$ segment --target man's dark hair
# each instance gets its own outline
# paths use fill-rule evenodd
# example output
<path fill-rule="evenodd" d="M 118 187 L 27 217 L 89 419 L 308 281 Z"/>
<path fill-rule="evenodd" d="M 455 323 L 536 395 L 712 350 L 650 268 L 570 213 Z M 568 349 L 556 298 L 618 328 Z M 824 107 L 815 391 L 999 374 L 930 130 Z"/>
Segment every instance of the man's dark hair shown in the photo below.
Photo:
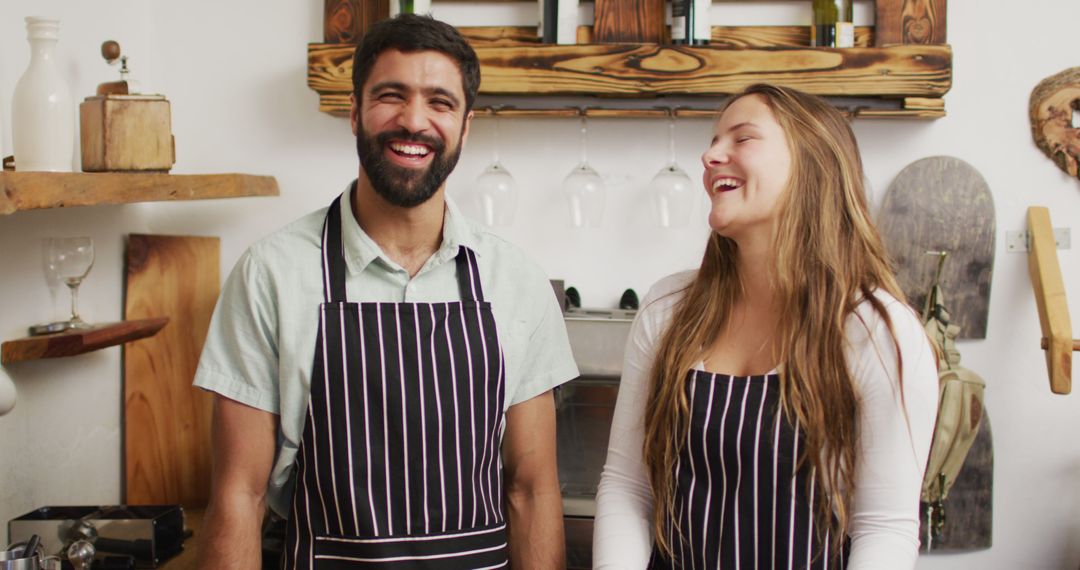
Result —
<path fill-rule="evenodd" d="M 445 54 L 456 62 L 463 79 L 463 88 L 467 112 L 471 110 L 477 94 L 480 80 L 480 67 L 476 53 L 463 36 L 453 26 L 430 17 L 413 14 L 399 14 L 393 18 L 382 20 L 371 26 L 358 43 L 354 54 L 353 67 L 353 92 L 359 102 L 362 95 L 361 90 L 380 54 L 389 49 L 395 49 L 405 53 L 430 50 Z"/>

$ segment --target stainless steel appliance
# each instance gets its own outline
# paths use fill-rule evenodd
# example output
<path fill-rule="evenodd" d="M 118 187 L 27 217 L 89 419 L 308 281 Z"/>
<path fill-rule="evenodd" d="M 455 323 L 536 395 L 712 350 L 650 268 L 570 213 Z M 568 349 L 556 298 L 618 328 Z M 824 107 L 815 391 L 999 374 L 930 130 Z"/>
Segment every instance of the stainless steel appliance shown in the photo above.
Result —
<path fill-rule="evenodd" d="M 592 537 L 596 492 L 605 459 L 612 417 L 618 389 L 624 350 L 635 311 L 610 310 L 570 309 L 564 316 L 571 345 L 581 376 L 558 388 L 555 394 L 557 421 L 558 468 L 562 490 L 568 569 L 590 569 L 592 565 Z"/>
<path fill-rule="evenodd" d="M 122 505 L 118 506 L 50 506 L 41 508 L 9 521 L 8 526 L 9 543 L 24 541 L 33 535 L 39 535 L 44 552 L 67 558 L 70 546 L 84 541 L 89 548 L 89 558 L 93 559 L 95 552 L 101 556 L 114 555 L 129 557 L 137 568 L 151 568 L 182 551 L 185 536 L 183 510 L 177 505 L 161 505 L 133 506 Z"/>

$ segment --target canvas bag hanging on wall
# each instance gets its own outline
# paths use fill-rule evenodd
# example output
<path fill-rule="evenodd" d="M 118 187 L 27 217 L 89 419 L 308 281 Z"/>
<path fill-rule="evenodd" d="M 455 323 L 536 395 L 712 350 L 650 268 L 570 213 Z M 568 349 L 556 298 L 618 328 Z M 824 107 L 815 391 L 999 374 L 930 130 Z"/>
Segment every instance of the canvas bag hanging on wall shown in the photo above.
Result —
<path fill-rule="evenodd" d="M 939 402 L 938 413 L 922 488 L 921 501 L 928 503 L 942 502 L 947 496 L 960 471 L 978 432 L 983 413 L 985 382 L 978 374 L 960 366 L 960 355 L 954 343 L 960 329 L 955 325 L 950 324 L 948 313 L 945 308 L 941 288 L 935 284 L 929 297 L 923 314 L 926 332 L 936 343 L 940 349 L 939 360 Z"/>

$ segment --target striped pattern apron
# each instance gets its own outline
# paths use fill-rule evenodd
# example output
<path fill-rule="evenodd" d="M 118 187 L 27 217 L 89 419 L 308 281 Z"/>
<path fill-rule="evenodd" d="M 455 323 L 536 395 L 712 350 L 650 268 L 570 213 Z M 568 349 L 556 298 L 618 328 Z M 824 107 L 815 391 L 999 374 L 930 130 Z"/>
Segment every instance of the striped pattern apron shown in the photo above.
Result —
<path fill-rule="evenodd" d="M 655 547 L 648 567 L 655 569 L 843 569 L 846 565 L 847 545 L 838 553 L 828 544 L 832 536 L 815 528 L 814 512 L 821 500 L 814 470 L 807 464 L 796 470 L 801 431 L 786 420 L 780 406 L 780 378 L 776 374 L 742 377 L 691 370 L 687 384 L 691 413 L 687 441 L 680 452 L 675 469 L 676 485 L 674 505 L 679 528 L 668 523 L 666 533 L 675 557 L 669 559 Z"/>
<path fill-rule="evenodd" d="M 499 450 L 504 426 L 504 363 L 490 303 L 484 301 L 474 252 L 462 246 L 455 260 L 462 301 L 435 303 L 349 303 L 346 298 L 340 208 L 349 206 L 339 198 L 328 211 L 322 238 L 324 292 L 304 431 L 295 462 L 296 482 L 281 566 L 290 569 L 365 568 L 472 569 L 505 567 L 508 563 L 506 523 L 503 508 L 502 467 Z"/>

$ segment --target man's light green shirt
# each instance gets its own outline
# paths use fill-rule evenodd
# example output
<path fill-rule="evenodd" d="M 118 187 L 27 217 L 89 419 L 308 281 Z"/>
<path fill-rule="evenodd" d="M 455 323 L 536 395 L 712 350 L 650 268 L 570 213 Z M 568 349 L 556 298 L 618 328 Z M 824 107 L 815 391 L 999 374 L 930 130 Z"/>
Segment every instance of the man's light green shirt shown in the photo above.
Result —
<path fill-rule="evenodd" d="M 298 220 L 254 244 L 242 256 L 223 286 L 193 384 L 247 405 L 280 415 L 277 451 L 268 487 L 268 503 L 278 513 L 287 517 L 293 484 L 293 462 L 303 432 L 323 289 L 320 253 L 321 234 L 327 207 Z M 491 303 L 506 363 L 505 407 L 523 402 L 577 376 L 561 312 L 545 274 L 516 247 L 465 219 L 449 200 L 445 209 L 442 245 L 414 277 L 390 259 L 359 226 L 348 204 L 348 191 L 341 209 L 347 270 L 346 285 L 349 302 L 440 302 L 460 300 L 454 259 L 461 244 L 476 252 L 484 296 Z"/>

